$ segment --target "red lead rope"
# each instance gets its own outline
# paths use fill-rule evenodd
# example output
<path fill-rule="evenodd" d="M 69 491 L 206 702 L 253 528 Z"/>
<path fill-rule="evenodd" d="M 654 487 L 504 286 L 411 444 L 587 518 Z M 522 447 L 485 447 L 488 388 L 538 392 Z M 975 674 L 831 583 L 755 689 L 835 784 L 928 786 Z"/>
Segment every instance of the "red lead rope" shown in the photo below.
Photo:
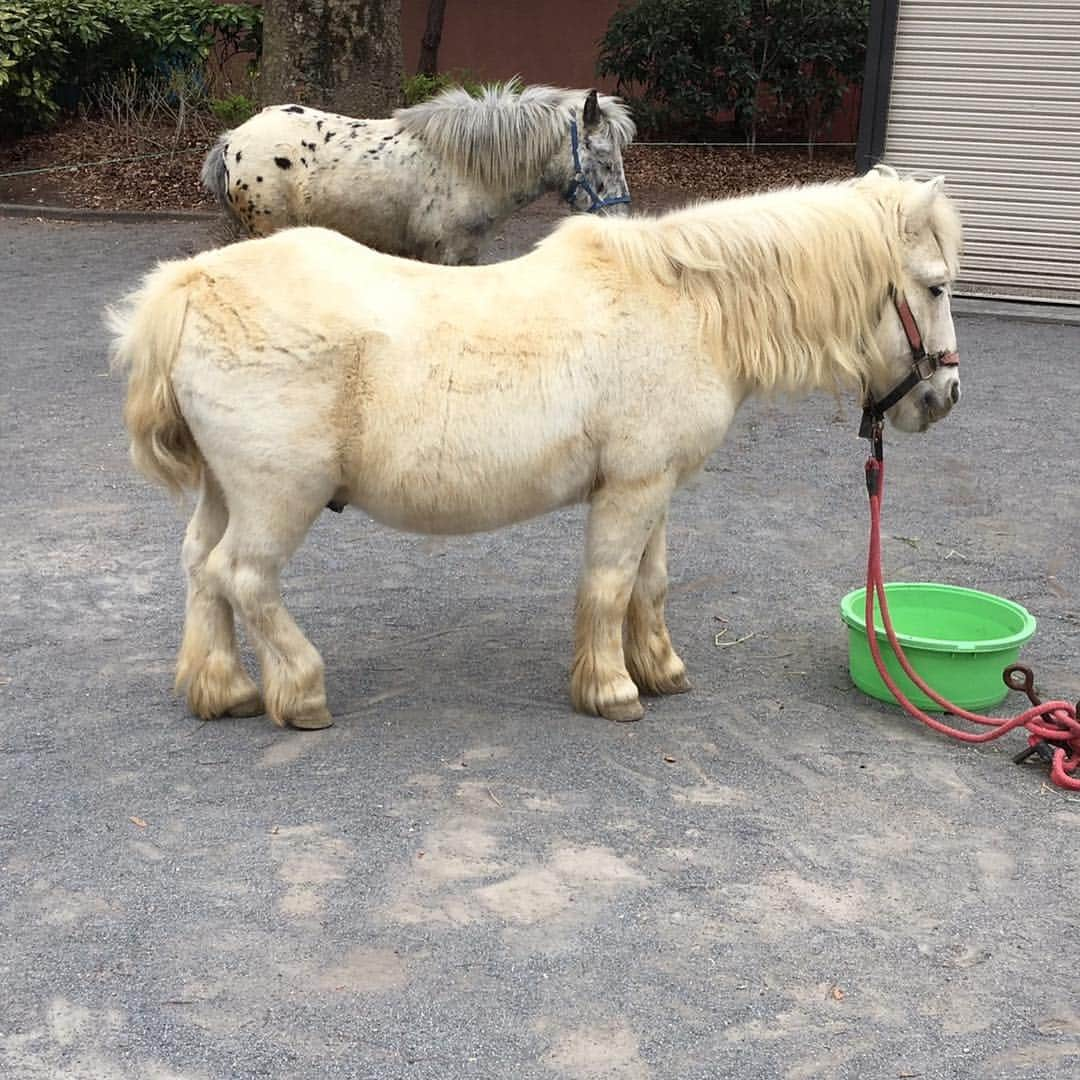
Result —
<path fill-rule="evenodd" d="M 882 566 L 880 524 L 884 479 L 884 464 L 880 458 L 872 456 L 866 464 L 870 509 L 870 533 L 865 614 L 868 641 L 876 667 L 885 684 L 907 713 L 938 732 L 967 743 L 982 743 L 991 741 L 1018 727 L 1025 727 L 1028 733 L 1029 751 L 1049 749 L 1052 753 L 1049 770 L 1053 782 L 1063 788 L 1080 791 L 1080 779 L 1072 775 L 1080 765 L 1080 726 L 1076 707 L 1066 701 L 1051 701 L 1035 705 L 1013 718 L 991 718 L 970 712 L 946 700 L 929 687 L 913 669 L 905 655 L 892 625 L 887 605 Z M 880 605 L 882 622 L 890 645 L 904 672 L 919 689 L 948 713 L 990 729 L 982 732 L 967 731 L 953 727 L 923 712 L 904 695 L 886 669 L 874 629 L 875 596 Z"/>

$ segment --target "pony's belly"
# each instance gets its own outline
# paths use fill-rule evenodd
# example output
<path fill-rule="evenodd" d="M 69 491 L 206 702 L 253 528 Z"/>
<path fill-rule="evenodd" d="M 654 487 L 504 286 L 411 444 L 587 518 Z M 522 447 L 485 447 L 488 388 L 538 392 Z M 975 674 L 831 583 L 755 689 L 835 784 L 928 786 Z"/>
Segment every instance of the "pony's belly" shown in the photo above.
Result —
<path fill-rule="evenodd" d="M 584 500 L 592 490 L 596 468 L 583 460 L 557 471 L 530 468 L 514 474 L 449 474 L 436 469 L 420 474 L 401 473 L 383 478 L 365 478 L 345 492 L 348 503 L 363 510 L 376 520 L 393 528 L 416 533 L 453 535 L 496 530 Z"/>

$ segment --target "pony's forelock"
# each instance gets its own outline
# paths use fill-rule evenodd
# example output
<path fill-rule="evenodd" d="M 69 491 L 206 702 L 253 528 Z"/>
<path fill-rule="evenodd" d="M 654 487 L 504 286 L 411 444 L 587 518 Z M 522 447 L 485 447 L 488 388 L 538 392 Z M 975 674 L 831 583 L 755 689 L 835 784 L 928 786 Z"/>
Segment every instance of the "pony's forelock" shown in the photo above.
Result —
<path fill-rule="evenodd" d="M 455 86 L 425 102 L 394 112 L 394 117 L 404 130 L 421 139 L 444 162 L 494 189 L 505 192 L 534 182 L 567 137 L 570 119 L 583 107 L 588 91 L 533 85 L 522 88 L 517 76 L 505 83 L 486 85 L 478 98 Z M 599 94 L 598 99 L 602 115 L 607 122 L 614 142 L 620 150 L 631 142 L 636 130 L 628 108 L 619 98 Z"/>

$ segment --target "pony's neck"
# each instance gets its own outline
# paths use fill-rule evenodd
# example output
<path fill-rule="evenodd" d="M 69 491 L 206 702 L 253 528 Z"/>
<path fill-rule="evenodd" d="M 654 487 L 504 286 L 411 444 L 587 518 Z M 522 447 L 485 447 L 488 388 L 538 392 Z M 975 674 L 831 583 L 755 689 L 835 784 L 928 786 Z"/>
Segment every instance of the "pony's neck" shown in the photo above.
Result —
<path fill-rule="evenodd" d="M 530 204 L 548 192 L 565 190 L 569 182 L 562 184 L 546 170 L 532 181 L 521 180 L 508 191 L 496 194 L 488 194 L 491 204 L 491 214 L 497 220 L 501 220 Z"/>

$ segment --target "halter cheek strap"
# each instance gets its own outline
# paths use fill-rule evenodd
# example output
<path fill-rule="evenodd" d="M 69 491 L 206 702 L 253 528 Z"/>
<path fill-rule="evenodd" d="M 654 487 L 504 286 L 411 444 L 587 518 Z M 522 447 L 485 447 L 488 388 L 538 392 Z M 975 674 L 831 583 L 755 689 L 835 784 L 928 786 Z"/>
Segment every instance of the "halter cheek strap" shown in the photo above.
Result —
<path fill-rule="evenodd" d="M 934 354 L 928 354 L 925 349 L 921 333 L 906 297 L 890 288 L 890 296 L 907 339 L 912 357 L 912 368 L 908 375 L 880 400 L 875 400 L 867 389 L 859 432 L 860 437 L 871 439 L 880 438 L 880 428 L 887 411 L 922 381 L 929 379 L 939 367 L 959 366 L 959 356 L 957 351 L 942 350 Z"/>
<path fill-rule="evenodd" d="M 562 194 L 565 201 L 571 204 L 579 188 L 583 189 L 589 197 L 590 203 L 587 212 L 592 213 L 607 207 L 620 204 L 629 204 L 631 200 L 628 193 L 619 196 L 601 199 L 590 183 L 581 165 L 577 124 L 575 119 L 571 119 L 570 124 L 571 146 L 574 172 L 570 187 Z"/>
<path fill-rule="evenodd" d="M 889 291 L 906 336 L 912 353 L 914 363 L 916 364 L 929 357 L 925 350 L 919 329 L 906 297 L 897 295 L 894 289 Z M 958 352 L 944 350 L 928 358 L 934 363 L 933 371 L 939 366 L 958 366 L 959 362 Z"/>

